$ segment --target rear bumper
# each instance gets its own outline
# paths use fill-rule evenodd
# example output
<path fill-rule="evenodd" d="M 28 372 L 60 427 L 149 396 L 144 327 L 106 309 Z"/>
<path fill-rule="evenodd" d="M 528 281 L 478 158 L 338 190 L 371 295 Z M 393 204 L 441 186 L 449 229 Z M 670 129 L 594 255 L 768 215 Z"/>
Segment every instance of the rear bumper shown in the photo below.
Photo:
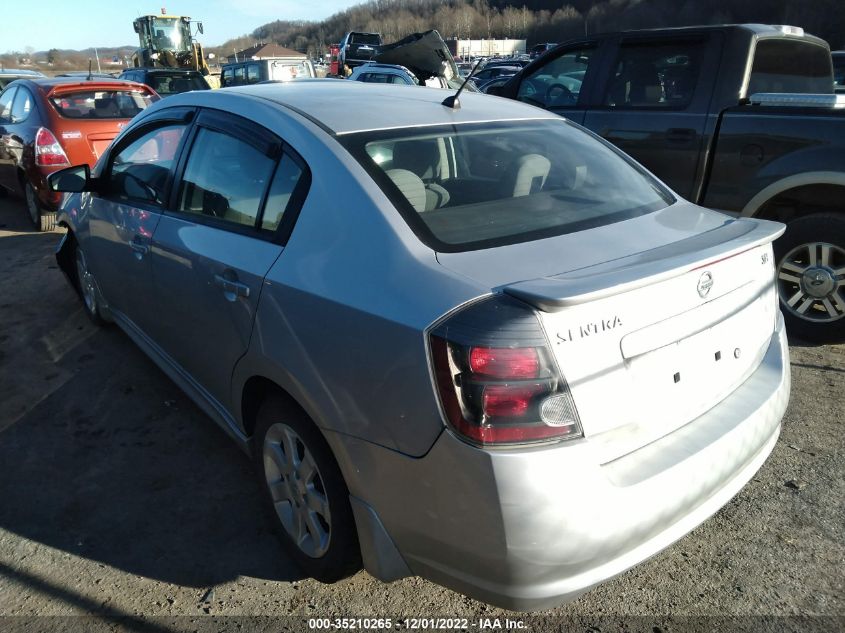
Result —
<path fill-rule="evenodd" d="M 733 394 L 703 415 L 669 435 L 602 466 L 588 438 L 569 445 L 523 450 L 481 451 L 444 432 L 426 456 L 416 460 L 357 440 L 333 438 L 343 444 L 340 460 L 352 494 L 370 507 L 411 572 L 500 607 L 528 611 L 548 608 L 578 597 L 584 591 L 652 556 L 689 532 L 729 501 L 759 469 L 776 443 L 790 391 L 788 347 L 782 319 L 779 315 L 777 330 L 760 366 Z M 364 552 L 365 561 L 372 560 L 380 553 Z M 388 566 L 366 564 L 371 572 Z"/>

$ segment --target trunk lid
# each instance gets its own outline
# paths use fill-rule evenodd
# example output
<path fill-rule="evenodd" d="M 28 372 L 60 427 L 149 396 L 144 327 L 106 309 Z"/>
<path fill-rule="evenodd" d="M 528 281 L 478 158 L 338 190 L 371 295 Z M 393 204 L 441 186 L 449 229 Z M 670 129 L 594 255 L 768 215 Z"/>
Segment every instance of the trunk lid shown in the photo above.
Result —
<path fill-rule="evenodd" d="M 777 309 L 771 242 L 784 231 L 781 224 L 748 219 L 728 220 L 723 216 L 682 203 L 656 214 L 550 240 L 539 250 L 558 255 L 534 264 L 546 273 L 539 277 L 507 280 L 501 268 L 498 275 L 471 253 L 437 255 L 443 265 L 470 275 L 481 270 L 493 289 L 502 291 L 536 307 L 553 353 L 570 388 L 586 436 L 595 447 L 600 464 L 614 460 L 677 429 L 713 407 L 741 384 L 758 367 L 775 329 Z M 515 260 L 515 272 L 526 274 L 526 257 Z M 499 251 L 499 259 L 512 260 L 496 248 L 480 255 L 482 261 Z M 570 248 L 587 256 L 569 257 Z M 621 231 L 626 237 L 624 244 L 615 239 Z"/>

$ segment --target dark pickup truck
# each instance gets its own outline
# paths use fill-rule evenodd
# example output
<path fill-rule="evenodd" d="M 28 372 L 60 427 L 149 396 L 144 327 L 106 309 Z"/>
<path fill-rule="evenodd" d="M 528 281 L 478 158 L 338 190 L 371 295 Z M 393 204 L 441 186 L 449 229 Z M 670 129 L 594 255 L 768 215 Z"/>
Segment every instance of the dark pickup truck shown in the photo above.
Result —
<path fill-rule="evenodd" d="M 340 76 L 348 76 L 354 68 L 373 60 L 383 43 L 381 35 L 377 33 L 352 32 L 345 34 L 339 45 Z"/>
<path fill-rule="evenodd" d="M 804 339 L 819 341 L 845 340 L 845 95 L 834 96 L 831 54 L 827 43 L 791 26 L 735 25 L 668 29 L 607 34 L 562 44 L 527 66 L 494 93 L 538 105 L 594 131 L 638 160 L 680 195 L 699 204 L 732 214 L 773 219 L 788 223 L 785 235 L 775 243 L 781 305 L 791 332 Z"/>

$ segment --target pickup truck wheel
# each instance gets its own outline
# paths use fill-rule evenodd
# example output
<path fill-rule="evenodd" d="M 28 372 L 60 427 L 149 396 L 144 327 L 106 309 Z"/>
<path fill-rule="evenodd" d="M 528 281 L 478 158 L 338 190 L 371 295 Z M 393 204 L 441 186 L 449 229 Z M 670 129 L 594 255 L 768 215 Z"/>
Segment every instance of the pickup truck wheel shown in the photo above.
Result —
<path fill-rule="evenodd" d="M 777 279 L 781 308 L 785 317 L 788 331 L 798 337 L 813 342 L 835 342 L 845 339 L 845 216 L 825 213 L 798 218 L 789 223 L 784 236 L 775 242 L 774 247 L 777 266 Z"/>
<path fill-rule="evenodd" d="M 273 521 L 283 546 L 304 573 L 323 582 L 334 582 L 355 573 L 361 566 L 360 549 L 348 491 L 339 468 L 325 439 L 307 417 L 280 398 L 272 396 L 263 402 L 257 414 L 257 427 L 254 437 L 253 458 L 262 488 L 265 506 Z"/>

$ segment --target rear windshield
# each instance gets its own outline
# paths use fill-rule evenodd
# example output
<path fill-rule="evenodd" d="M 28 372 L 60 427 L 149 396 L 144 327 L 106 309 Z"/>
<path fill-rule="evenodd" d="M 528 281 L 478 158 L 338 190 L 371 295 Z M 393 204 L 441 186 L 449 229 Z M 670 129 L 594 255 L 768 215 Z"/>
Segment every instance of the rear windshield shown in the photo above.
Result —
<path fill-rule="evenodd" d="M 756 46 L 747 95 L 758 93 L 793 93 L 830 94 L 833 90 L 832 63 L 830 53 L 825 47 L 805 41 L 778 39 L 760 40 Z"/>
<path fill-rule="evenodd" d="M 448 252 L 471 250 L 571 233 L 624 220 L 667 207 L 675 199 L 648 174 L 608 144 L 562 120 L 550 120 L 490 123 L 356 133 L 340 139 L 370 174 L 421 239 L 434 250 Z"/>
<path fill-rule="evenodd" d="M 153 103 L 153 97 L 148 93 L 136 90 L 111 90 L 107 91 L 82 91 L 70 93 L 63 93 L 50 99 L 54 107 L 63 117 L 75 119 L 124 119 L 133 117 Z"/>
<path fill-rule="evenodd" d="M 371 46 L 376 45 L 380 45 L 380 36 L 377 34 L 364 34 L 359 33 L 351 35 L 350 42 L 358 44 L 366 44 Z"/>
<path fill-rule="evenodd" d="M 166 74 L 162 73 L 152 73 L 147 76 L 147 82 L 155 91 L 161 95 L 167 95 L 176 94 L 193 90 L 202 90 L 209 89 L 209 87 L 201 75 L 193 75 L 170 73 Z"/>
<path fill-rule="evenodd" d="M 299 62 L 270 62 L 270 79 L 286 81 L 300 78 L 313 78 L 313 74 L 311 71 L 311 66 L 305 61 Z"/>

